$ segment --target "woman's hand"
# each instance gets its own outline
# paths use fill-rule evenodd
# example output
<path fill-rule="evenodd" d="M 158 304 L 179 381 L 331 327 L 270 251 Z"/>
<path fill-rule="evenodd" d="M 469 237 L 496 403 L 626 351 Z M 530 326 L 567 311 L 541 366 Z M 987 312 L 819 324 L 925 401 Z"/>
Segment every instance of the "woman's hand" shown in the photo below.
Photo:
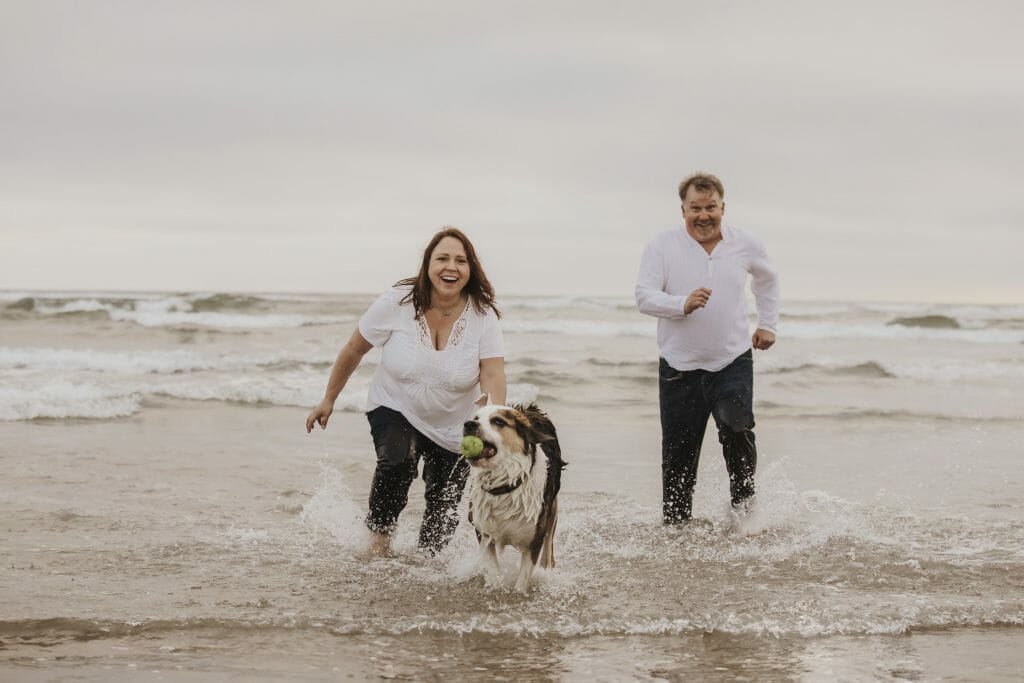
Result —
<path fill-rule="evenodd" d="M 307 434 L 313 430 L 315 424 L 319 423 L 322 429 L 326 429 L 328 421 L 334 409 L 333 403 L 325 400 L 313 409 L 307 418 L 306 424 Z"/>
<path fill-rule="evenodd" d="M 312 431 L 315 424 L 319 423 L 322 429 L 326 429 L 328 421 L 334 409 L 334 402 L 340 394 L 351 375 L 358 366 L 361 360 L 372 347 L 356 328 L 334 362 L 324 398 L 318 406 L 311 411 L 306 421 L 307 434 Z"/>

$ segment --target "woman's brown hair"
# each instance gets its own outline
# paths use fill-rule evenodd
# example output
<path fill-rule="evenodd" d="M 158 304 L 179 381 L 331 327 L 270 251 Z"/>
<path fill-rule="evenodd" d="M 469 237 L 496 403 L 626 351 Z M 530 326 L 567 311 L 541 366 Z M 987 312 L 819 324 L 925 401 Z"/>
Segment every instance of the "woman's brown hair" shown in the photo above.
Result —
<path fill-rule="evenodd" d="M 424 250 L 420 269 L 417 276 L 401 280 L 394 286 L 410 286 L 412 290 L 401 299 L 400 304 L 413 303 L 416 317 L 420 318 L 431 305 L 432 286 L 429 279 L 429 266 L 431 255 L 441 240 L 447 237 L 458 239 L 463 244 L 470 272 L 469 279 L 464 289 L 479 314 L 484 315 L 489 306 L 500 319 L 501 314 L 494 302 L 494 290 L 484 271 L 473 246 L 468 237 L 456 227 L 446 226 L 434 235 Z"/>

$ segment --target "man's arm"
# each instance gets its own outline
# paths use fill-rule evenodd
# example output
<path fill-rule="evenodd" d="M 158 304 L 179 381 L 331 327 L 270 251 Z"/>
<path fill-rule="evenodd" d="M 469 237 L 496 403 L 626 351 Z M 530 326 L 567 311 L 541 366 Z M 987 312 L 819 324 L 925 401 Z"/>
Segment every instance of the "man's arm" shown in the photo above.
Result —
<path fill-rule="evenodd" d="M 754 246 L 754 254 L 750 264 L 751 282 L 751 290 L 755 299 L 755 305 L 758 315 L 757 328 L 752 339 L 753 347 L 760 349 L 767 349 L 774 343 L 778 325 L 780 292 L 779 277 L 777 272 L 768 257 L 767 251 L 762 242 L 757 241 Z"/>
<path fill-rule="evenodd" d="M 665 290 L 667 279 L 664 267 L 664 258 L 653 242 L 647 245 L 642 256 L 639 271 L 635 293 L 637 308 L 642 314 L 665 318 L 681 318 L 686 317 L 683 311 L 685 300 L 682 296 L 668 294 Z"/>

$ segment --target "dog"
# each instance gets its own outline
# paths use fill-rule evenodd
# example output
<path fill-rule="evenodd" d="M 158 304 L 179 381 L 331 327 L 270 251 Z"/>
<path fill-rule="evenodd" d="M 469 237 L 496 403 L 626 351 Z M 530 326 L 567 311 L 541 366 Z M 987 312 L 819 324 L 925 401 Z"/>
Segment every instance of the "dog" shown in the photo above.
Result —
<path fill-rule="evenodd" d="M 477 436 L 485 446 L 480 455 L 470 459 L 472 486 L 469 497 L 469 520 L 475 529 L 484 565 L 486 586 L 493 587 L 500 583 L 498 556 L 507 545 L 521 552 L 520 570 L 515 585 L 515 591 L 526 593 L 536 564 L 546 569 L 555 565 L 553 544 L 558 512 L 557 495 L 560 489 L 561 473 L 567 463 L 563 461 L 555 427 L 546 414 L 533 403 L 526 406 L 482 405 L 464 425 L 464 436 Z"/>

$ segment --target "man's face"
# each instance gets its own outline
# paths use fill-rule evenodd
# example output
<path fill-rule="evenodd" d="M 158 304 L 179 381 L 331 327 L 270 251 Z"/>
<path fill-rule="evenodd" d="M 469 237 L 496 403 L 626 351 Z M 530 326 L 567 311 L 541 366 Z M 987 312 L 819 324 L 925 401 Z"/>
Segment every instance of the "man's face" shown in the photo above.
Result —
<path fill-rule="evenodd" d="M 690 186 L 687 190 L 682 206 L 682 212 L 688 234 L 701 244 L 716 242 L 721 239 L 721 223 L 724 213 L 725 205 L 717 191 L 702 191 Z"/>

